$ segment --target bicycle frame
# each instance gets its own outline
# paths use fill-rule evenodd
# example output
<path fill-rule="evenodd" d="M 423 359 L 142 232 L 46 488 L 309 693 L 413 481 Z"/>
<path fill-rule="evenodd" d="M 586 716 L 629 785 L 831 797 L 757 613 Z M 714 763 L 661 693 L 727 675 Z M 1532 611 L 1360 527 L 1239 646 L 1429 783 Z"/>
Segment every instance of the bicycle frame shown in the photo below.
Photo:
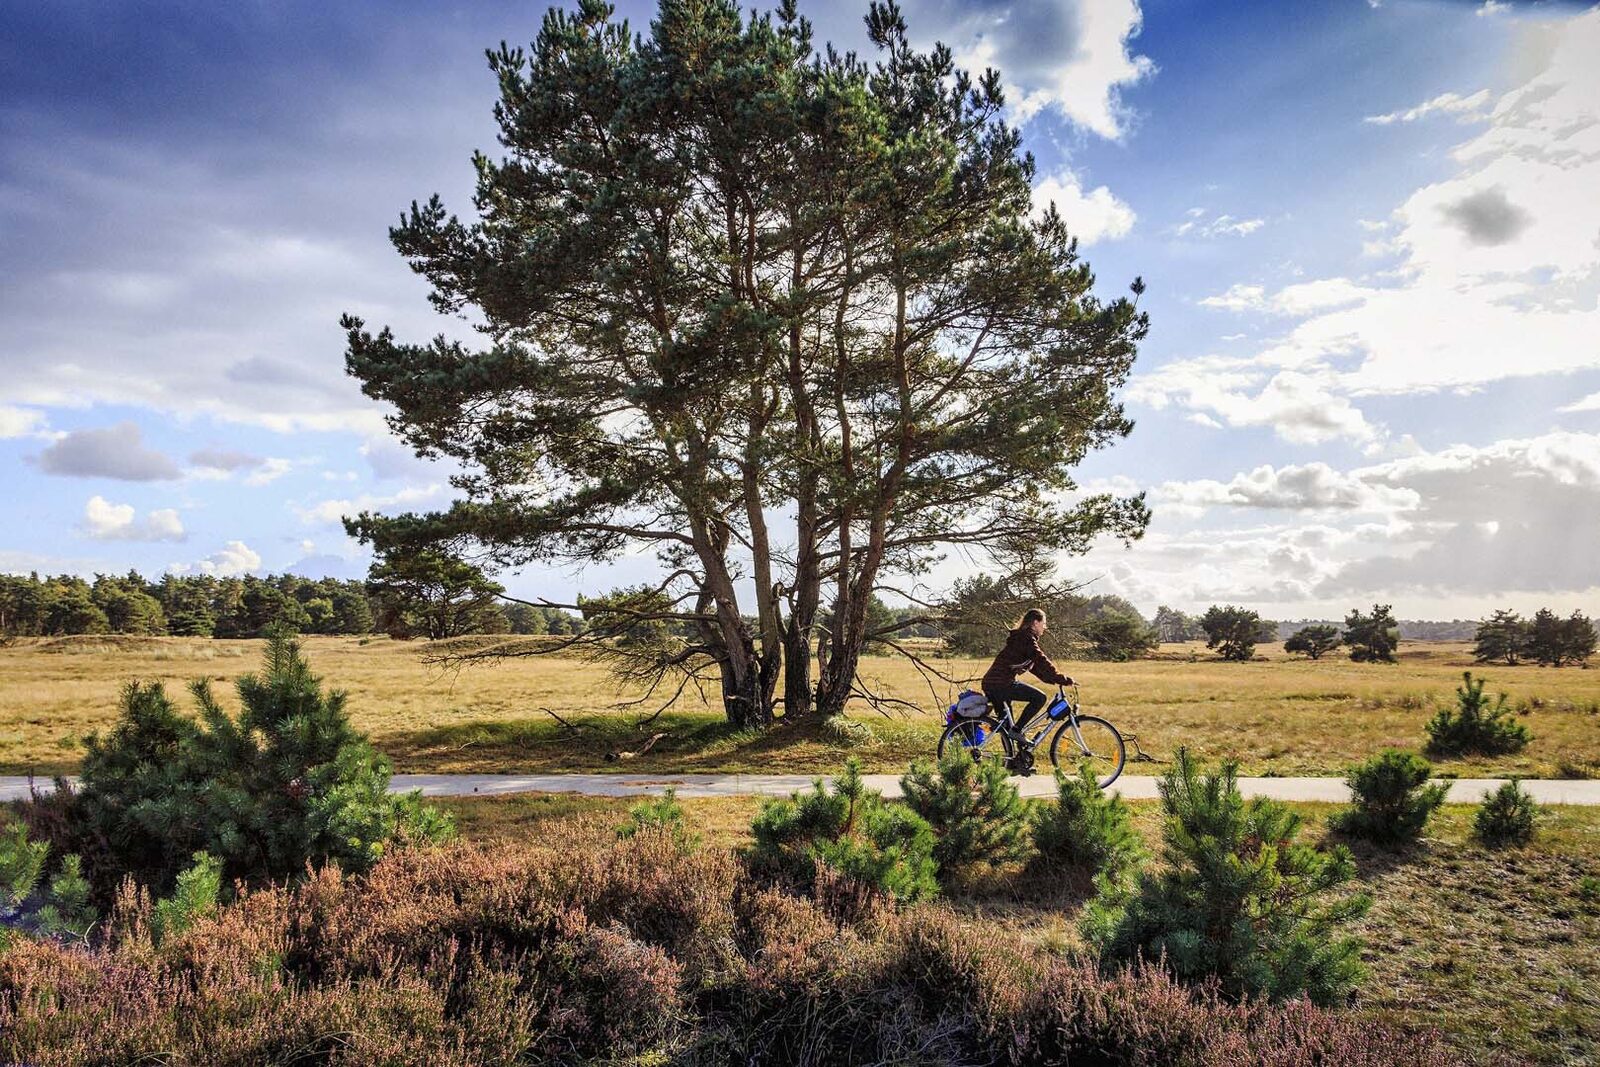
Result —
<path fill-rule="evenodd" d="M 1079 704 L 1067 699 L 1064 688 L 1060 686 L 1054 699 L 1048 703 L 1042 713 L 1043 724 L 1032 736 L 1027 736 L 1013 725 L 1010 704 L 1006 704 L 1004 713 L 996 717 L 998 731 L 1009 756 L 1013 742 L 1024 747 L 1028 751 L 1032 751 L 1065 718 L 1080 751 L 1086 751 L 1077 717 Z M 1076 685 L 1073 696 L 1077 696 Z"/>

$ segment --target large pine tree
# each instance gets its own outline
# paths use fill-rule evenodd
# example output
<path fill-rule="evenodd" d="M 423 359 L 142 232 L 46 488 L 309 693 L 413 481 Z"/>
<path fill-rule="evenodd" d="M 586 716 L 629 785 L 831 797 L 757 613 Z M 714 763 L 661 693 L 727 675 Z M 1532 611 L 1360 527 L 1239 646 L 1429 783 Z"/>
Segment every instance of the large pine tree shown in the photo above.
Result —
<path fill-rule="evenodd" d="M 653 548 L 664 575 L 618 623 L 687 622 L 687 637 L 660 652 L 660 674 L 715 673 L 731 720 L 758 725 L 772 718 L 782 669 L 786 716 L 838 712 L 856 686 L 858 659 L 873 634 L 872 598 L 957 547 L 1012 572 L 1046 551 L 1084 549 L 1096 535 L 1138 536 L 1148 516 L 1141 500 L 1096 496 L 1066 504 L 1076 463 L 1131 429 L 1115 398 L 1147 324 L 1130 299 L 1100 301 L 1063 218 L 1032 210 L 1033 161 L 1005 121 L 998 75 L 958 72 L 946 47 L 915 52 L 896 6 L 874 2 L 866 18 L 876 62 L 813 48 L 810 26 L 787 0 L 776 14 L 744 18 L 732 0 L 663 0 L 648 33 L 636 37 L 603 0 L 584 0 L 575 14 L 552 9 L 531 49 L 492 52 L 503 159 L 477 158 L 476 220 L 451 216 L 437 197 L 414 207 L 392 234 L 396 247 L 431 284 L 440 310 L 481 315 L 486 345 L 405 344 L 350 317 L 348 366 L 368 394 L 394 405 L 393 428 L 421 453 L 451 455 L 464 465 L 463 498 L 444 514 L 355 520 L 351 530 L 384 550 L 407 545 L 470 547 L 501 567 L 542 559 L 593 561 Z M 818 638 L 827 648 L 820 667 L 810 661 Z"/>

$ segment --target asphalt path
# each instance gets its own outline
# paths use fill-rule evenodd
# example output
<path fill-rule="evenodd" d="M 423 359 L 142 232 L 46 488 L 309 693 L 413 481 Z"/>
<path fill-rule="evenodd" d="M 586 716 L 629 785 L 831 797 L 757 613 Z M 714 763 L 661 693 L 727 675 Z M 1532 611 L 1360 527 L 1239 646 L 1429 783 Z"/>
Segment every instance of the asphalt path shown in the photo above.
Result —
<path fill-rule="evenodd" d="M 490 796 L 523 793 L 570 793 L 599 796 L 631 796 L 657 794 L 672 786 L 682 798 L 745 796 L 783 796 L 810 786 L 815 776 L 799 775 L 711 774 L 397 774 L 390 779 L 392 793 L 419 789 L 425 796 Z M 1345 802 L 1350 796 L 1343 780 L 1335 777 L 1269 777 L 1238 779 L 1242 794 L 1291 801 Z M 1600 805 L 1600 780 L 1526 780 L 1521 784 L 1536 801 L 1546 804 Z M 1473 804 L 1502 784 L 1503 779 L 1442 779 L 1450 786 L 1449 801 Z M 1111 787 L 1128 799 L 1156 799 L 1158 777 L 1125 774 Z M 1025 797 L 1048 796 L 1054 792 L 1053 778 L 1047 773 L 1013 780 Z M 0 801 L 28 797 L 30 779 L 20 776 L 0 776 Z M 872 774 L 863 776 L 867 785 L 889 797 L 899 797 L 899 775 Z M 39 779 L 35 782 L 43 792 L 51 789 L 50 779 Z"/>

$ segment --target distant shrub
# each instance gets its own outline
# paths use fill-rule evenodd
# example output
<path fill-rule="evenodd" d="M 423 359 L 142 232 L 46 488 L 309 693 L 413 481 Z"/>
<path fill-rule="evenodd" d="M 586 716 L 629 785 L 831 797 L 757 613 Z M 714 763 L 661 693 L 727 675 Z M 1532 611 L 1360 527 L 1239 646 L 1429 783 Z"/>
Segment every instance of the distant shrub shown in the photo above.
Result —
<path fill-rule="evenodd" d="M 1028 810 L 1003 766 L 993 760 L 976 763 L 964 749 L 956 749 L 935 766 L 915 761 L 901 782 L 907 806 L 929 824 L 936 839 L 933 851 L 941 879 L 948 880 L 979 867 L 995 868 L 1027 858 L 1030 850 Z"/>
<path fill-rule="evenodd" d="M 1058 769 L 1055 773 L 1058 796 L 1055 803 L 1042 802 L 1034 811 L 1033 832 L 1037 853 L 1035 867 L 1042 870 L 1063 867 L 1090 877 L 1122 878 L 1144 855 L 1143 843 L 1132 825 L 1131 811 L 1119 794 L 1108 794 L 1099 787 L 1093 770 L 1084 764 L 1077 775 L 1070 778 Z"/>
<path fill-rule="evenodd" d="M 1180 979 L 1197 982 L 1215 978 L 1224 992 L 1234 997 L 1263 996 L 1277 1001 L 1304 995 L 1319 1005 L 1342 1001 L 1363 974 L 1358 940 L 1337 933 L 1343 924 L 1365 913 L 1372 900 L 1363 894 L 1336 896 L 1334 891 L 1355 876 L 1353 859 L 1342 845 L 1324 853 L 1298 841 L 1303 819 L 1286 805 L 1261 797 L 1246 802 L 1237 788 L 1235 763 L 1226 761 L 1216 774 L 1205 774 L 1187 750 L 1181 748 L 1159 786 L 1165 818 L 1162 870 L 1141 872 L 1132 891 L 1106 884 L 1085 915 L 1084 932 L 1101 947 L 1103 962 L 1138 960 L 1161 963 Z"/>
<path fill-rule="evenodd" d="M 1498 755 L 1520 751 L 1532 739 L 1528 728 L 1515 720 L 1504 692 L 1493 702 L 1483 693 L 1484 679 L 1474 680 L 1470 671 L 1463 674 L 1463 686 L 1456 689 L 1458 709 L 1442 708 L 1428 721 L 1425 728 L 1429 736 L 1428 752 L 1438 755 Z"/>
<path fill-rule="evenodd" d="M 754 842 L 747 854 L 753 869 L 806 886 L 814 885 L 819 865 L 825 865 L 840 875 L 901 903 L 912 902 L 938 893 L 934 834 L 928 823 L 908 807 L 888 804 L 861 781 L 859 762 L 851 758 L 830 793 L 819 779 L 811 792 L 767 802 L 752 825 Z"/>
<path fill-rule="evenodd" d="M 1379 844 L 1393 846 L 1414 841 L 1420 836 L 1430 816 L 1443 803 L 1450 787 L 1444 783 L 1429 784 L 1432 768 L 1428 761 L 1412 753 L 1389 749 L 1352 768 L 1346 780 L 1352 795 L 1352 805 L 1332 818 L 1332 825 L 1339 832 Z"/>
<path fill-rule="evenodd" d="M 1518 778 L 1503 783 L 1495 792 L 1486 795 L 1474 818 L 1474 836 L 1487 847 L 1500 848 L 1525 845 L 1533 839 L 1539 807 L 1531 796 L 1521 788 Z"/>
<path fill-rule="evenodd" d="M 297 876 L 310 864 L 335 863 L 353 871 L 367 868 L 381 856 L 388 841 L 435 840 L 450 834 L 449 816 L 417 798 L 388 796 L 389 765 L 350 724 L 343 692 L 325 692 L 292 639 L 280 633 L 269 640 L 263 672 L 237 682 L 242 711 L 236 719 L 226 713 L 203 680 L 190 687 L 202 715 L 198 722 L 179 714 L 159 683 L 129 685 L 123 692 L 121 715 L 108 736 L 87 738 L 80 788 L 65 816 L 69 834 L 85 842 L 91 877 L 104 898 L 128 874 L 158 894 L 168 891 L 198 851 L 215 857 L 227 879 L 259 880 Z"/>

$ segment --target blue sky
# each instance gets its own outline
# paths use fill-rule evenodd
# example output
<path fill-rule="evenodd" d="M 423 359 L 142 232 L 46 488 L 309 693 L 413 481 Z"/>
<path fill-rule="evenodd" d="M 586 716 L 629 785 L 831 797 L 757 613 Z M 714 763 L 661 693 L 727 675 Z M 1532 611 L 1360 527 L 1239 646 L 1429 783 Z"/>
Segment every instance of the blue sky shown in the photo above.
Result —
<path fill-rule="evenodd" d="M 965 62 L 998 66 L 1040 173 L 1035 199 L 1057 201 L 1109 295 L 1142 275 L 1153 328 L 1126 396 L 1136 432 L 1083 467 L 1086 487 L 1147 490 L 1156 515 L 1148 537 L 1130 551 L 1107 545 L 1064 569 L 1143 606 L 1244 602 L 1276 617 L 1331 614 L 1378 599 L 1407 617 L 1477 616 L 1498 605 L 1600 608 L 1600 72 L 1600 13 L 1579 6 L 1401 2 L 1217 4 L 1115 0 L 904 0 L 914 39 L 946 41 Z M 348 310 L 414 339 L 460 326 L 436 318 L 385 234 L 406 204 L 435 191 L 465 210 L 473 148 L 493 148 L 493 92 L 482 49 L 532 39 L 543 4 L 75 4 L 0 8 L 0 478 L 13 518 L 0 531 L 0 570 L 365 573 L 366 559 L 338 525 L 341 512 L 435 507 L 449 501 L 445 475 L 387 438 L 380 411 L 343 374 L 339 314 Z M 635 580 L 653 567 L 644 559 L 585 573 L 534 570 L 504 577 L 514 592 L 559 598 Z M 824 38 L 859 47 L 861 5 L 803 3 Z M 649 7 L 618 5 L 640 27 Z"/>

